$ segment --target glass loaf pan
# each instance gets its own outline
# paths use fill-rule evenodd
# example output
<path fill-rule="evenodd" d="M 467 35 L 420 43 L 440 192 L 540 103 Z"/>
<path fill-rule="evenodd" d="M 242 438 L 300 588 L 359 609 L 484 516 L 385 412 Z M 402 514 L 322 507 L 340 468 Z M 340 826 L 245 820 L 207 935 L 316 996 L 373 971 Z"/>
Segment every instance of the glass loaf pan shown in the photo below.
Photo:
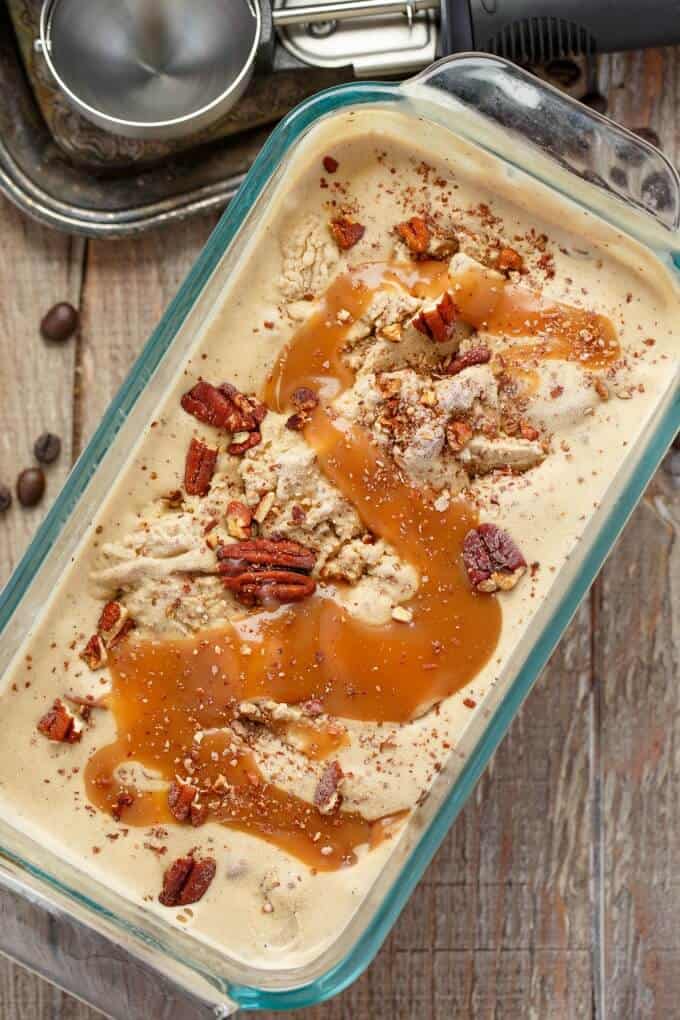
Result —
<path fill-rule="evenodd" d="M 530 175 L 648 246 L 670 267 L 680 268 L 680 179 L 665 157 L 646 143 L 503 60 L 481 55 L 461 55 L 443 60 L 403 85 L 367 83 L 342 86 L 307 100 L 276 128 L 103 420 L 0 598 L 0 670 L 5 670 L 75 550 L 94 513 L 107 494 L 168 383 L 182 361 L 259 224 L 274 190 L 285 186 L 286 166 L 303 137 L 319 120 L 361 104 L 399 106 L 400 112 L 446 127 L 501 159 L 513 173 Z M 425 802 L 415 810 L 387 865 L 350 922 L 329 949 L 311 963 L 292 971 L 248 968 L 138 908 L 0 819 L 0 879 L 9 895 L 43 913 L 63 931 L 95 932 L 119 946 L 133 959 L 182 989 L 193 1016 L 227 1016 L 238 1008 L 295 1008 L 318 1002 L 342 990 L 369 964 L 545 663 L 680 425 L 680 392 L 676 381 L 616 476 L 604 501 L 507 668 L 510 677 L 483 720 L 480 713 L 464 737 L 465 765 L 455 778 L 443 771 Z M 149 1014 L 134 998 L 122 1006 L 114 969 L 100 971 L 96 984 L 85 973 L 94 966 L 50 937 L 39 943 L 19 923 L 0 939 L 0 948 L 114 1016 L 132 1020 Z"/>

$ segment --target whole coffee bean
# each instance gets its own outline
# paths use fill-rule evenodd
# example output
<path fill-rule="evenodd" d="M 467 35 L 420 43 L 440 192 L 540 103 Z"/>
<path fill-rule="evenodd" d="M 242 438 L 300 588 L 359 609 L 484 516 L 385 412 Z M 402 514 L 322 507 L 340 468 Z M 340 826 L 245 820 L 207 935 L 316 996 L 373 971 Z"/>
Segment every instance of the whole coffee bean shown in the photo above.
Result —
<path fill-rule="evenodd" d="M 11 491 L 8 486 L 0 483 L 0 513 L 5 513 L 10 507 L 12 503 L 12 496 Z"/>
<path fill-rule="evenodd" d="M 21 504 L 26 507 L 33 507 L 39 503 L 43 496 L 45 491 L 45 475 L 41 468 L 28 468 L 21 472 L 18 477 L 16 486 L 17 496 Z"/>
<path fill-rule="evenodd" d="M 76 309 L 70 304 L 66 302 L 60 302 L 51 307 L 41 321 L 40 330 L 43 338 L 49 341 L 58 343 L 65 342 L 76 332 L 79 324 L 79 315 Z"/>
<path fill-rule="evenodd" d="M 37 460 L 41 463 L 48 464 L 52 463 L 59 457 L 61 450 L 61 439 L 56 435 L 49 432 L 45 432 L 39 436 L 34 445 L 34 454 Z"/>

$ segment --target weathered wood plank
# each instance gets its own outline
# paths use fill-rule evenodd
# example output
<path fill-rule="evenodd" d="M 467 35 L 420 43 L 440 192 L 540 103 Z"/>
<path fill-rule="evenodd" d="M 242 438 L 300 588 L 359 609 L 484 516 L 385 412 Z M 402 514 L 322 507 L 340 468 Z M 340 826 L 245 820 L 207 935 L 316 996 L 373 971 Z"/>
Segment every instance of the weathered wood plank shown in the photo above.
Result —
<path fill-rule="evenodd" d="M 29 221 L 2 198 L 0 202 L 0 236 L 2 240 L 0 263 L 0 335 L 2 395 L 0 402 L 0 481 L 13 488 L 14 504 L 4 517 L 0 531 L 0 586 L 4 583 L 62 484 L 71 464 L 72 420 L 72 395 L 75 349 L 74 339 L 62 345 L 47 345 L 39 335 L 39 325 L 42 315 L 55 302 L 62 300 L 78 305 L 82 273 L 83 241 L 56 234 Z M 59 461 L 47 469 L 47 493 L 41 504 L 29 510 L 19 506 L 14 489 L 17 474 L 22 468 L 34 466 L 33 442 L 45 429 L 56 433 L 62 438 L 62 452 Z"/>
<path fill-rule="evenodd" d="M 680 491 L 672 486 L 670 476 L 661 471 L 630 523 L 596 586 L 594 597 L 596 626 L 595 669 L 601 726 L 597 735 L 598 781 L 602 791 L 601 826 L 596 836 L 602 853 L 601 883 L 598 889 L 598 905 L 603 918 L 599 992 L 609 1017 L 662 1018 L 677 1016 L 680 999 L 680 887 L 677 868 L 680 840 L 680 807 L 676 793 L 680 782 L 680 555 Z M 680 50 L 670 49 L 614 57 L 603 63 L 602 72 L 609 80 L 610 114 L 630 128 L 653 128 L 668 158 L 677 163 L 680 152 L 677 115 Z"/>

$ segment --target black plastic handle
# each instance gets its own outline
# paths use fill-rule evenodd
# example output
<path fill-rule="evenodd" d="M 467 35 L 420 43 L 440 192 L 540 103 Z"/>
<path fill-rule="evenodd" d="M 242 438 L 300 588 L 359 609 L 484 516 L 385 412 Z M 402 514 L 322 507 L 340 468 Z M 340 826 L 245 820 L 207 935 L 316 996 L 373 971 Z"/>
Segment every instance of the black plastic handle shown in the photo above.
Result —
<path fill-rule="evenodd" d="M 555 58 L 573 55 L 670 45 L 680 42 L 680 0 L 442 0 L 440 55 L 472 49 L 501 55 L 519 63 L 541 63 Z"/>

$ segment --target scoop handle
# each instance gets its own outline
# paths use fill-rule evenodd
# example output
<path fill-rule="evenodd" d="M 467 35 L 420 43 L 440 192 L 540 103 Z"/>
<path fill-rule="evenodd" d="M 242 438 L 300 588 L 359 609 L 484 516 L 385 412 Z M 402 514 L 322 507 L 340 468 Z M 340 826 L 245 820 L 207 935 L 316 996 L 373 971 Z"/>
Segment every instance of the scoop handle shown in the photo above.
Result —
<path fill-rule="evenodd" d="M 439 11 L 441 0 L 332 0 L 305 6 L 288 6 L 271 10 L 275 27 L 329 21 L 342 21 L 371 16 L 375 17 L 393 14 L 404 14 L 411 20 L 418 13 L 429 10 Z"/>
<path fill-rule="evenodd" d="M 440 55 L 469 50 L 490 52 L 522 64 L 543 63 L 557 58 L 583 54 L 672 45 L 680 41 L 680 4 L 674 0 L 608 0 L 515 0 L 442 0 Z"/>

